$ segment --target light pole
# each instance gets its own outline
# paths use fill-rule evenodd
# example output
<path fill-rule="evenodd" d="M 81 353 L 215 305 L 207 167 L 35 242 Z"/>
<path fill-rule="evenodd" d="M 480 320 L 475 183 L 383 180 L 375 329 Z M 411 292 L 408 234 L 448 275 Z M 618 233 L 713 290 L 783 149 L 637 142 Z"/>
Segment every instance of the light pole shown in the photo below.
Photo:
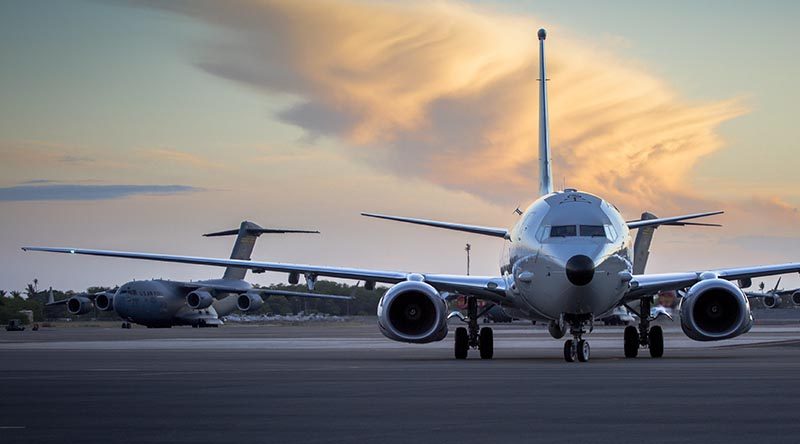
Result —
<path fill-rule="evenodd" d="M 471 246 L 468 242 L 465 247 L 466 255 L 466 274 L 470 276 L 470 256 Z"/>

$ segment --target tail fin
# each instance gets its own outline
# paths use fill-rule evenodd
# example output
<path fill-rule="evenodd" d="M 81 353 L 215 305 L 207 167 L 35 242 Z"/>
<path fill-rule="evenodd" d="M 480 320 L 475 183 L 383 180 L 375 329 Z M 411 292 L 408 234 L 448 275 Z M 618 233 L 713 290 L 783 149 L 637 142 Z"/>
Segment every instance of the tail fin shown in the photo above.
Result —
<path fill-rule="evenodd" d="M 262 234 L 309 233 L 319 233 L 319 231 L 299 230 L 273 229 L 265 229 L 254 223 L 249 221 L 243 221 L 238 229 L 222 231 L 204 234 L 205 237 L 213 237 L 237 235 L 230 257 L 231 259 L 250 260 L 252 252 L 254 248 L 256 239 Z M 223 279 L 238 280 L 244 279 L 247 269 L 235 267 L 228 267 L 225 271 Z"/>
<path fill-rule="evenodd" d="M 551 168 L 551 158 L 549 138 L 549 125 L 547 101 L 546 82 L 547 80 L 545 66 L 544 41 L 546 38 L 546 31 L 541 28 L 538 32 L 540 58 L 539 63 L 539 79 L 540 84 L 539 93 L 540 98 L 539 119 L 539 192 L 540 196 L 544 196 L 553 192 L 553 186 Z"/>
<path fill-rule="evenodd" d="M 656 224 L 639 229 L 636 236 L 634 245 L 633 275 L 639 275 L 644 273 L 648 259 L 651 242 L 655 231 L 658 226 Z M 651 213 L 646 212 L 641 214 L 641 220 L 650 220 L 657 219 L 657 217 Z"/>

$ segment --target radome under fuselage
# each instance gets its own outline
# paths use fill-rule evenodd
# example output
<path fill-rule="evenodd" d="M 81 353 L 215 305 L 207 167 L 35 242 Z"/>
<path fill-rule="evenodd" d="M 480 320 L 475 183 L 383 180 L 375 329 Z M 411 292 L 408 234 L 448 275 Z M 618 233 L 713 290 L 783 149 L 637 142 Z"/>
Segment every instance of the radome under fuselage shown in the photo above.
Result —
<path fill-rule="evenodd" d="M 599 197 L 588 193 L 568 189 L 541 197 L 527 208 L 509 234 L 501 270 L 509 284 L 509 297 L 515 301 L 513 315 L 534 319 L 558 320 L 564 315 L 592 316 L 597 317 L 618 305 L 626 290 L 632 271 L 632 241 L 627 225 L 617 209 Z"/>

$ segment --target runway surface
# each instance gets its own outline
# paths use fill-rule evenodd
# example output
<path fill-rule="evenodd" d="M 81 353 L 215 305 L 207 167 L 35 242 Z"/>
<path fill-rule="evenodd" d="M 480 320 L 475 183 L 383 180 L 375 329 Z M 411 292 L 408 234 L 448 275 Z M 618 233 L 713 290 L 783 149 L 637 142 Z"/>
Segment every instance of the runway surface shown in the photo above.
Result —
<path fill-rule="evenodd" d="M 674 325 L 667 330 L 665 358 L 622 358 L 622 328 L 598 328 L 590 336 L 593 360 L 584 364 L 563 362 L 560 341 L 552 340 L 543 328 L 522 323 L 495 327 L 495 360 L 481 361 L 474 352 L 466 362 L 452 359 L 452 333 L 443 342 L 426 345 L 404 345 L 383 338 L 372 323 L 318 324 L 303 326 L 227 326 L 217 329 L 143 329 L 66 328 L 30 332 L 0 332 L 0 442 L 177 442 L 242 442 L 293 443 L 354 442 L 406 443 L 523 442 L 709 443 L 798 442 L 800 430 L 800 324 L 760 325 L 743 338 L 714 344 L 689 341 Z"/>

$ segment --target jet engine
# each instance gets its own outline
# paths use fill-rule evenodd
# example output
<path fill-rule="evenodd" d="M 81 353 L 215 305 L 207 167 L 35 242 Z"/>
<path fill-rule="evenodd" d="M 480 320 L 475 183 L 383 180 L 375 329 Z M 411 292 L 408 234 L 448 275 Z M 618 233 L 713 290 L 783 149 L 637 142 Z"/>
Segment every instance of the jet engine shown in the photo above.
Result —
<path fill-rule="evenodd" d="M 791 296 L 792 303 L 797 306 L 800 306 L 800 291 L 795 291 Z"/>
<path fill-rule="evenodd" d="M 766 308 L 776 308 L 780 305 L 781 301 L 781 297 L 779 295 L 775 294 L 771 294 L 771 295 L 764 296 L 762 299 L 763 303 Z"/>
<path fill-rule="evenodd" d="M 208 307 L 213 303 L 214 299 L 211 293 L 207 289 L 201 288 L 189 293 L 186 298 L 187 304 L 190 308 L 195 309 L 204 309 Z"/>
<path fill-rule="evenodd" d="M 379 327 L 383 335 L 396 341 L 412 343 L 426 343 L 443 340 L 447 334 L 447 308 L 446 303 L 435 288 L 422 281 L 404 281 L 394 286 L 386 292 L 379 302 L 377 311 Z"/>
<path fill-rule="evenodd" d="M 69 312 L 74 315 L 86 314 L 92 310 L 93 306 L 92 302 L 89 298 L 82 296 L 72 296 L 67 302 L 67 308 Z"/>
<path fill-rule="evenodd" d="M 733 338 L 749 331 L 753 324 L 753 320 L 748 300 L 740 288 L 728 281 L 721 279 L 709 279 L 698 282 L 690 288 L 683 299 L 680 307 L 681 321 L 681 326 L 685 334 L 692 339 L 700 341 L 712 341 Z"/>
<path fill-rule="evenodd" d="M 95 306 L 102 311 L 109 311 L 113 310 L 113 301 L 114 295 L 109 295 L 105 293 L 100 293 L 95 299 Z"/>
<path fill-rule="evenodd" d="M 237 301 L 237 307 L 240 311 L 244 312 L 258 310 L 263 304 L 263 300 L 260 294 L 256 292 L 247 292 L 238 296 Z"/>

